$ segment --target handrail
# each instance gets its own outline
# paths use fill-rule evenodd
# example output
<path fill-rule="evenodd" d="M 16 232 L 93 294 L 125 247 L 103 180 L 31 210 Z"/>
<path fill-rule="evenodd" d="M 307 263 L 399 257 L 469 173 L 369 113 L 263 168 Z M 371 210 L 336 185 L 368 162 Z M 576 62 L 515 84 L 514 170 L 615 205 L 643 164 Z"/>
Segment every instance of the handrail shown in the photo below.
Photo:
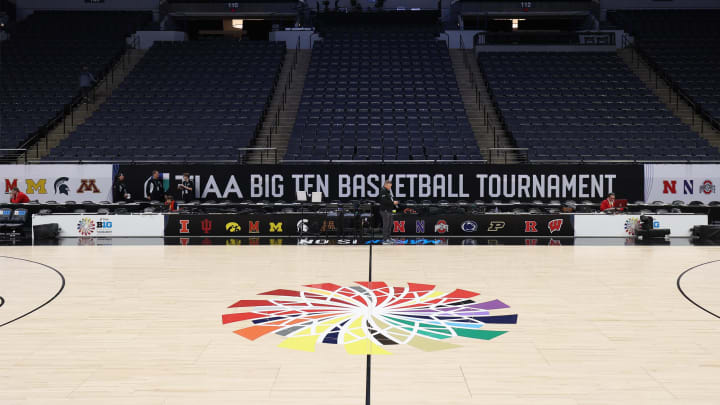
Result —
<path fill-rule="evenodd" d="M 74 111 L 80 104 L 83 98 L 79 90 L 78 90 L 68 103 L 63 106 L 62 110 L 40 127 L 28 138 L 24 142 L 20 144 L 18 150 L 25 149 L 25 161 L 28 162 L 27 152 L 33 146 L 39 145 L 40 140 L 45 139 L 45 151 L 49 151 L 49 143 L 48 136 L 50 131 L 62 121 L 63 123 L 63 130 L 65 133 L 65 123 L 68 115 L 70 115 L 72 126 L 74 119 Z M 124 57 L 129 47 L 122 48 L 116 53 L 108 64 L 102 69 L 102 79 L 96 82 L 92 87 L 92 97 L 95 98 L 96 90 L 104 80 L 107 88 L 111 80 L 114 84 L 114 71 L 121 61 L 124 63 Z M 39 146 L 35 148 L 37 152 L 36 158 L 40 159 L 40 150 Z M 110 80 L 107 79 L 110 74 Z M 87 108 L 90 107 L 88 102 Z M 16 159 L 21 156 L 17 155 Z"/>
<path fill-rule="evenodd" d="M 668 92 L 668 103 L 672 103 L 672 92 L 676 94 L 675 102 L 677 110 L 679 107 L 679 100 L 682 99 L 685 103 L 689 105 L 692 111 L 692 125 L 694 126 L 695 115 L 699 116 L 701 120 L 701 128 L 700 133 L 703 134 L 706 119 L 712 127 L 720 130 L 720 120 L 716 119 L 706 110 L 701 106 L 697 104 L 689 93 L 675 82 L 671 75 L 650 56 L 642 47 L 642 41 L 636 38 L 633 43 L 628 40 L 628 44 L 632 51 L 632 57 L 631 61 L 634 61 L 637 52 L 637 65 L 639 68 L 640 58 L 647 64 L 650 78 L 651 73 L 655 73 L 656 77 L 656 88 L 658 87 L 657 82 L 658 75 L 663 80 L 668 88 L 673 91 Z"/>
<path fill-rule="evenodd" d="M 238 157 L 238 162 L 241 164 L 246 164 L 245 160 L 246 156 L 245 154 L 241 154 L 240 152 L 251 151 L 257 151 L 261 152 L 260 155 L 260 164 L 264 164 L 263 157 L 267 155 L 271 152 L 275 156 L 271 163 L 278 164 L 278 149 L 274 147 L 246 147 L 244 148 L 236 148 L 239 154 Z"/>
<path fill-rule="evenodd" d="M 8 162 L 17 161 L 18 157 L 24 154 L 24 162 L 27 163 L 27 149 L 21 148 L 7 148 L 5 149 L 0 149 L 0 162 Z M 7 154 L 8 155 L 4 157 L 2 152 L 12 152 Z M 17 157 L 13 157 L 14 154 Z"/>
<path fill-rule="evenodd" d="M 273 134 L 279 132 L 280 120 L 280 113 L 286 109 L 287 100 L 287 96 L 294 79 L 294 73 L 298 63 L 299 57 L 300 41 L 300 37 L 298 36 L 291 66 L 288 75 L 288 79 L 285 84 L 281 97 L 282 101 L 282 105 L 277 109 L 273 123 L 268 134 L 268 146 L 272 147 Z"/>
<path fill-rule="evenodd" d="M 466 50 L 462 32 L 461 30 L 459 37 L 460 46 L 465 67 L 468 72 L 468 77 L 473 87 L 476 99 L 476 103 L 478 107 L 478 111 L 482 113 L 484 120 L 487 134 L 492 133 L 493 147 L 497 149 L 500 143 L 499 140 L 496 127 L 490 123 L 488 105 L 480 102 L 480 86 L 471 66 L 471 62 L 477 64 L 477 62 L 469 60 Z M 484 75 L 481 69 L 481 74 L 485 83 L 486 90 L 492 99 L 492 92 Z M 498 111 L 497 116 L 500 121 L 501 125 L 505 126 L 502 118 L 502 114 Z M 507 153 L 504 157 L 505 162 L 507 162 Z M 525 155 L 525 161 L 527 161 L 527 152 Z M 494 109 L 494 104 L 489 107 Z"/>

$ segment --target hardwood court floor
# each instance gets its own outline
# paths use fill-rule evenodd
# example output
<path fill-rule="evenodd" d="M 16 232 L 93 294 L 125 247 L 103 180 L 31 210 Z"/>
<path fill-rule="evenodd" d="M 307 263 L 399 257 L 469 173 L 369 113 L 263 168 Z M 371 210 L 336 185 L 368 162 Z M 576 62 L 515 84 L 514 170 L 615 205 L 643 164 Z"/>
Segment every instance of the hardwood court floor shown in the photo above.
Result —
<path fill-rule="evenodd" d="M 239 299 L 259 299 L 258 293 L 278 289 L 298 289 L 304 284 L 330 282 L 345 286 L 368 278 L 368 247 L 263 246 L 117 247 L 0 247 L 0 254 L 44 263 L 60 271 L 67 281 L 63 292 L 47 306 L 0 329 L 0 404 L 363 404 L 365 387 L 365 356 L 348 355 L 340 345 L 319 344 L 314 354 L 277 347 L 282 338 L 272 334 L 252 342 L 232 333 L 238 325 L 221 325 L 221 315 Z M 518 324 L 509 326 L 509 333 L 488 341 L 459 338 L 451 339 L 462 347 L 425 353 L 409 346 L 394 346 L 392 355 L 372 356 L 372 404 L 720 404 L 720 321 L 691 304 L 676 290 L 677 275 L 693 265 L 720 259 L 719 247 L 654 247 L 390 246 L 374 248 L 373 280 L 401 286 L 409 282 L 436 284 L 444 292 L 459 288 L 482 293 L 479 298 L 503 300 L 519 315 Z M 1 325 L 49 299 L 61 285 L 58 274 L 32 263 L 0 258 Z M 720 313 L 720 262 L 701 267 L 685 275 L 682 285 L 688 295 L 713 312 Z"/>

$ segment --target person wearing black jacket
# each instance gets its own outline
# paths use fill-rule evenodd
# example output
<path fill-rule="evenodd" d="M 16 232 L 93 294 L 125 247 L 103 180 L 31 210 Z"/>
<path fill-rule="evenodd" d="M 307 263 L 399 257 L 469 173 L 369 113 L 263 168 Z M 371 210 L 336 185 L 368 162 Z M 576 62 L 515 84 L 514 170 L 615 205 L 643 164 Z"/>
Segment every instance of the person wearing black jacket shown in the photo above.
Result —
<path fill-rule="evenodd" d="M 154 170 L 151 177 L 147 183 L 145 193 L 147 197 L 146 198 L 151 201 L 159 201 L 161 202 L 165 200 L 165 191 L 163 186 L 162 181 L 159 176 L 159 172 L 156 170 Z"/>
<path fill-rule="evenodd" d="M 380 206 L 380 214 L 382 219 L 383 231 L 383 243 L 392 243 L 391 239 L 392 227 L 392 217 L 399 203 L 399 202 L 395 200 L 392 191 L 392 182 L 388 179 L 381 190 L 378 198 L 378 202 Z"/>
<path fill-rule="evenodd" d="M 183 178 L 182 182 L 178 185 L 179 195 L 180 193 L 179 199 L 184 202 L 187 203 L 191 201 L 194 194 L 195 187 L 194 182 L 190 179 L 190 175 L 187 173 L 183 173 Z"/>
<path fill-rule="evenodd" d="M 113 202 L 125 201 L 129 201 L 131 197 L 128 191 L 127 187 L 125 183 L 125 178 L 123 173 L 119 173 L 116 177 L 113 186 Z"/>

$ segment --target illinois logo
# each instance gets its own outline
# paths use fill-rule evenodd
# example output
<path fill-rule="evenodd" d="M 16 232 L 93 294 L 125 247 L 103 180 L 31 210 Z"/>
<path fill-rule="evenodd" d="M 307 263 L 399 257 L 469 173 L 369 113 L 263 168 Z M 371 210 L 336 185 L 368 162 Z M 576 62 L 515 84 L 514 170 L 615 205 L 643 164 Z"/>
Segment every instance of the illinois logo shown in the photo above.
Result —
<path fill-rule="evenodd" d="M 90 218 L 82 218 L 77 225 L 77 230 L 79 234 L 83 236 L 87 236 L 91 235 L 95 232 L 96 226 L 94 221 Z"/>
<path fill-rule="evenodd" d="M 268 334 L 275 334 L 285 338 L 278 347 L 314 352 L 318 343 L 343 345 L 348 354 L 390 354 L 387 348 L 399 345 L 408 345 L 420 350 L 428 352 L 460 347 L 447 341 L 460 337 L 483 340 L 492 340 L 508 331 L 495 329 L 497 325 L 517 324 L 517 314 L 506 313 L 509 306 L 498 299 L 478 302 L 470 299 L 480 294 L 471 291 L 456 289 L 449 293 L 436 291 L 434 285 L 410 283 L 405 287 L 392 287 L 383 282 L 357 282 L 358 286 L 344 286 L 328 283 L 306 285 L 307 290 L 292 290 L 280 289 L 266 292 L 259 295 L 279 297 L 266 299 L 239 300 L 228 308 L 238 311 L 222 315 L 222 323 L 248 322 L 252 324 L 235 330 L 235 334 L 254 341 Z"/>

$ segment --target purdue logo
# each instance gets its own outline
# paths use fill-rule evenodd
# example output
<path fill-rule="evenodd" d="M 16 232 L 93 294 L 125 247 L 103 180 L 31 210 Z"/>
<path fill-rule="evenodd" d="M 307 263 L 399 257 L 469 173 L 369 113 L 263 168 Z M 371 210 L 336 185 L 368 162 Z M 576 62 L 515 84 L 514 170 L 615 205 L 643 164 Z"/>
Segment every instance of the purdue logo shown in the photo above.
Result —
<path fill-rule="evenodd" d="M 496 232 L 504 228 L 505 228 L 505 222 L 503 221 L 491 221 L 488 226 L 487 231 L 492 232 Z"/>
<path fill-rule="evenodd" d="M 100 193 L 100 191 L 96 185 L 96 180 L 94 179 L 81 179 L 81 183 L 77 191 L 78 194 L 86 192 L 99 193 Z"/>

